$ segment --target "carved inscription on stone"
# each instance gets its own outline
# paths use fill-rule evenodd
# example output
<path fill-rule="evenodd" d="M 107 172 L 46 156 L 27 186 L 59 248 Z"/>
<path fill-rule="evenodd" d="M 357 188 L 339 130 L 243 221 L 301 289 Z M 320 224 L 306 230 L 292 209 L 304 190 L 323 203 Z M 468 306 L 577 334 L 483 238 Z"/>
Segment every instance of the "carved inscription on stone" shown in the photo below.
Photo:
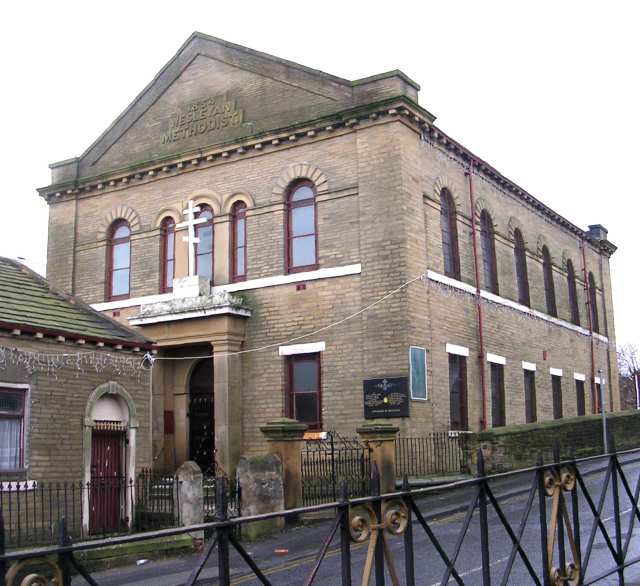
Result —
<path fill-rule="evenodd" d="M 227 128 L 239 127 L 243 121 L 243 110 L 236 108 L 235 100 L 229 100 L 226 94 L 221 96 L 213 96 L 190 104 L 184 109 L 171 115 L 168 124 L 168 128 L 162 138 L 162 144 L 171 144 L 195 136 L 220 132 Z"/>

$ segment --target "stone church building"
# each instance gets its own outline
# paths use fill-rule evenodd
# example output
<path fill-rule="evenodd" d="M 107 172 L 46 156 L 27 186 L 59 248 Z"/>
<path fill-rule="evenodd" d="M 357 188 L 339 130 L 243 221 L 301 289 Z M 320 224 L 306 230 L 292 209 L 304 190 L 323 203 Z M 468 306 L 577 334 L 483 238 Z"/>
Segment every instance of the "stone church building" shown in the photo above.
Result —
<path fill-rule="evenodd" d="M 260 452 L 265 444 L 259 427 L 278 416 L 294 417 L 316 430 L 334 429 L 348 436 L 368 417 L 387 417 L 406 435 L 420 435 L 433 430 L 472 430 L 596 412 L 599 385 L 605 385 L 606 409 L 619 409 L 609 258 L 616 249 L 600 224 L 584 230 L 558 214 L 436 127 L 435 116 L 419 103 L 419 85 L 399 70 L 351 81 L 195 32 L 133 102 L 81 156 L 53 164 L 51 185 L 38 190 L 50 205 L 47 277 L 55 286 L 78 296 L 110 317 L 137 328 L 157 345 L 152 374 L 153 452 L 157 464 L 170 470 L 190 457 L 206 467 L 215 459 L 230 472 L 241 454 Z"/>

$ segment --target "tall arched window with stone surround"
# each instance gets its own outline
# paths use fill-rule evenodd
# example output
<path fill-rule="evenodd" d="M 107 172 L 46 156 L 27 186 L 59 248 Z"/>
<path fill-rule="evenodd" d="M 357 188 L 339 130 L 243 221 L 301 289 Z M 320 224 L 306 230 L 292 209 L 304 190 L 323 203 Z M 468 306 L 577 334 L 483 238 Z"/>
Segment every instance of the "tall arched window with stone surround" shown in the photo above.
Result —
<path fill-rule="evenodd" d="M 213 221 L 213 211 L 210 206 L 203 204 L 199 204 L 200 211 L 197 214 L 197 218 L 203 218 L 208 221 L 196 225 L 195 232 L 199 241 L 196 245 L 196 275 L 208 278 L 211 282 L 213 278 L 213 240 L 214 236 Z"/>
<path fill-rule="evenodd" d="M 317 226 L 316 193 L 313 183 L 307 180 L 302 180 L 291 185 L 288 191 L 287 204 L 287 213 L 286 236 L 287 240 L 286 269 L 290 273 L 316 269 L 318 264 L 317 253 Z"/>
<path fill-rule="evenodd" d="M 543 263 L 543 275 L 545 294 L 547 313 L 557 318 L 557 310 L 554 284 L 553 277 L 553 269 L 551 257 L 549 250 L 545 245 L 542 249 Z"/>
<path fill-rule="evenodd" d="M 600 330 L 599 325 L 598 311 L 597 304 L 597 293 L 595 279 L 593 273 L 589 271 L 588 280 L 589 307 L 591 314 L 591 322 L 592 330 L 598 334 Z"/>
<path fill-rule="evenodd" d="M 129 224 L 124 220 L 120 219 L 115 221 L 110 227 L 108 236 L 107 259 L 107 297 L 110 301 L 129 297 L 130 291 L 131 253 L 131 230 Z"/>
<path fill-rule="evenodd" d="M 571 320 L 573 324 L 580 325 L 580 316 L 578 302 L 576 280 L 575 270 L 571 260 L 567 260 L 567 277 L 568 295 Z"/>
<path fill-rule="evenodd" d="M 455 206 L 451 193 L 446 189 L 442 189 L 440 193 L 440 221 L 442 241 L 442 248 L 444 272 L 447 276 L 460 280 L 460 268 Z"/>
<path fill-rule="evenodd" d="M 483 268 L 484 288 L 489 291 L 495 294 L 499 294 L 496 253 L 495 248 L 495 233 L 492 218 L 486 209 L 481 212 L 480 216 L 481 248 L 482 252 Z"/>
<path fill-rule="evenodd" d="M 242 281 L 246 279 L 247 269 L 247 253 L 246 230 L 246 204 L 242 201 L 238 201 L 234 203 L 231 212 L 232 219 L 231 226 L 231 273 L 232 281 Z"/>
<path fill-rule="evenodd" d="M 526 251 L 524 239 L 520 230 L 516 228 L 514 231 L 514 252 L 515 262 L 518 293 L 518 302 L 523 305 L 530 306 L 530 293 L 527 268 L 526 255 Z"/>
<path fill-rule="evenodd" d="M 169 216 L 163 219 L 161 225 L 161 292 L 165 293 L 173 291 L 173 280 L 175 276 L 175 222 L 173 218 Z"/>

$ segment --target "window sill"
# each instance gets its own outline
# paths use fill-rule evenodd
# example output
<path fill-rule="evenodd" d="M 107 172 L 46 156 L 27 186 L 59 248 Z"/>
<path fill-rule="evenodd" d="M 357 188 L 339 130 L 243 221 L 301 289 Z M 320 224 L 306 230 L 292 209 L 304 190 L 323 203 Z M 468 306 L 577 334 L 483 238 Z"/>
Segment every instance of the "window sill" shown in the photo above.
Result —
<path fill-rule="evenodd" d="M 316 264 L 297 267 L 289 267 L 287 270 L 287 274 L 292 274 L 296 273 L 312 271 L 320 269 L 319 268 L 319 266 L 316 262 Z"/>
<path fill-rule="evenodd" d="M 130 295 L 128 294 L 126 295 L 114 296 L 106 298 L 106 302 L 116 301 L 125 300 L 130 298 Z"/>
<path fill-rule="evenodd" d="M 19 468 L 21 469 L 5 470 L 0 470 L 0 481 L 8 482 L 13 481 L 23 481 L 27 479 L 27 474 L 28 470 L 25 468 Z"/>

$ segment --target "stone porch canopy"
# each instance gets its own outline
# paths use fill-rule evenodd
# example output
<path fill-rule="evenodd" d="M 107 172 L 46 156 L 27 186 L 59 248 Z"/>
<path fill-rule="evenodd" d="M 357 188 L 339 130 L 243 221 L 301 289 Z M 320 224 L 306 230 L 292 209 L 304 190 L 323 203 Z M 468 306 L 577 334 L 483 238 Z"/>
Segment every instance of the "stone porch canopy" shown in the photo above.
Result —
<path fill-rule="evenodd" d="M 242 378 L 240 351 L 245 338 L 246 321 L 253 314 L 241 296 L 231 294 L 225 291 L 212 293 L 208 279 L 204 277 L 192 276 L 173 280 L 173 298 L 140 306 L 139 314 L 129 319 L 130 324 L 141 328 L 145 335 L 154 340 L 160 352 L 159 358 L 164 368 L 174 368 L 174 362 L 162 363 L 162 350 L 206 344 L 210 346 L 214 359 L 212 391 L 213 395 L 215 419 L 214 433 L 218 464 L 229 474 L 233 475 L 239 458 L 242 444 L 241 413 L 242 395 L 240 385 Z"/>

